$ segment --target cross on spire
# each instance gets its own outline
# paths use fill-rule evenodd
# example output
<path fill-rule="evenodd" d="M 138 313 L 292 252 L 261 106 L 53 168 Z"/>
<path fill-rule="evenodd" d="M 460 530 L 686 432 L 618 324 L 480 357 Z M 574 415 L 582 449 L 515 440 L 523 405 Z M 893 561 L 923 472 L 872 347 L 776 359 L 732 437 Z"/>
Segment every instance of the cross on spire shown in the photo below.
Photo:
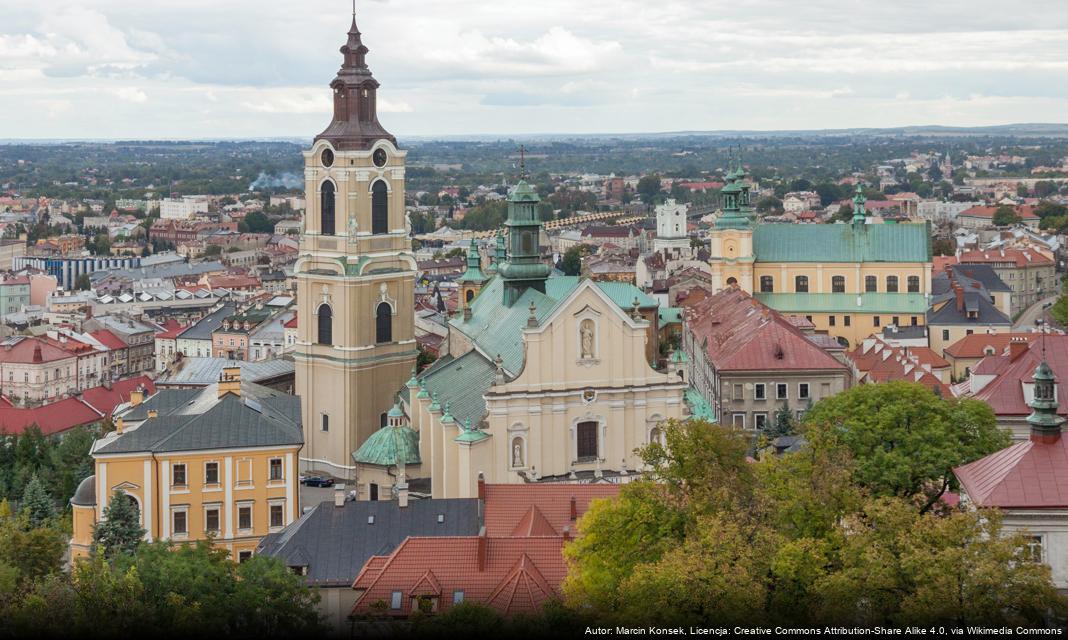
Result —
<path fill-rule="evenodd" d="M 525 151 L 526 153 L 525 145 L 520 145 L 519 149 L 520 155 L 520 163 L 521 177 L 526 179 L 525 158 Z"/>

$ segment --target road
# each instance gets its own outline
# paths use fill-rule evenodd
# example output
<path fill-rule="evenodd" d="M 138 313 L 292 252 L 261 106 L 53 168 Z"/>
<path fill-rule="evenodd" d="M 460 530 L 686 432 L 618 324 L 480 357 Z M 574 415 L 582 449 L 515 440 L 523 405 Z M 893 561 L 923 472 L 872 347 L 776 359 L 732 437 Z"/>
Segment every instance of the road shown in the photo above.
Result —
<path fill-rule="evenodd" d="M 1044 310 L 1044 305 L 1055 302 L 1058 296 L 1050 296 L 1039 301 L 1024 311 L 1019 317 L 1013 327 L 1013 332 L 1024 332 L 1031 331 L 1035 326 L 1035 320 L 1039 318 Z"/>

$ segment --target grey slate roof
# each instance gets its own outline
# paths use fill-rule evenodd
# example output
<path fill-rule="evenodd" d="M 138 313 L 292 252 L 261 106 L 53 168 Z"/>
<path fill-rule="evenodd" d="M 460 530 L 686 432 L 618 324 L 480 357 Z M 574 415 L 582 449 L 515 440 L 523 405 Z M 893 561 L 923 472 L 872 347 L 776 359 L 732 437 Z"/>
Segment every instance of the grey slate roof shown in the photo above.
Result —
<path fill-rule="evenodd" d="M 71 505 L 86 506 L 95 506 L 96 502 L 95 487 L 95 475 L 91 475 L 81 481 L 70 501 Z"/>
<path fill-rule="evenodd" d="M 148 418 L 148 410 L 156 410 L 159 415 L 170 414 L 180 407 L 189 403 L 202 392 L 198 389 L 169 389 L 160 391 L 146 399 L 139 405 L 119 413 L 124 420 L 131 421 L 140 421 Z"/>
<path fill-rule="evenodd" d="M 200 386 L 209 385 L 217 381 L 224 368 L 240 367 L 242 379 L 255 382 L 286 375 L 294 375 L 295 367 L 293 360 L 278 359 L 253 362 L 239 361 L 222 358 L 198 358 L 193 357 L 182 359 L 172 371 L 156 380 L 156 386 Z"/>
<path fill-rule="evenodd" d="M 225 319 L 235 314 L 238 306 L 234 304 L 224 304 L 221 308 L 203 318 L 178 335 L 178 339 L 188 339 L 211 340 L 213 332 L 220 328 Z"/>
<path fill-rule="evenodd" d="M 251 383 L 241 382 L 241 396 L 227 394 L 218 399 L 217 385 L 207 387 L 183 404 L 173 401 L 167 401 L 175 407 L 168 413 L 146 420 L 138 427 L 101 442 L 93 453 L 102 454 L 185 451 L 270 446 L 299 445 L 303 443 L 299 398 Z M 156 394 L 177 394 L 185 392 L 165 389 Z"/>
<path fill-rule="evenodd" d="M 407 507 L 400 507 L 396 501 L 347 501 L 343 507 L 336 507 L 333 502 L 323 502 L 314 507 L 282 531 L 268 535 L 261 540 L 257 553 L 281 559 L 286 565 L 307 567 L 306 576 L 307 584 L 322 587 L 350 587 L 368 559 L 374 555 L 387 555 L 409 536 L 470 536 L 478 534 L 481 525 L 478 499 L 425 499 L 410 501 Z M 374 516 L 374 524 L 369 524 L 369 516 Z"/>
<path fill-rule="evenodd" d="M 95 282 L 107 275 L 136 280 L 151 278 L 171 279 L 180 276 L 198 275 L 209 273 L 225 271 L 226 267 L 220 262 L 216 261 L 191 263 L 179 262 L 168 262 L 163 264 L 143 266 L 138 268 L 126 269 L 104 270 L 90 274 L 90 279 Z"/>
<path fill-rule="evenodd" d="M 927 313 L 927 325 L 931 326 L 946 325 L 964 325 L 968 324 L 985 325 L 997 325 L 1012 326 L 1011 319 L 995 307 L 989 300 L 989 295 L 982 291 L 976 290 L 965 290 L 964 295 L 964 309 L 958 312 L 955 296 L 952 292 L 934 299 L 936 303 L 942 300 L 947 300 L 939 309 L 935 310 L 933 306 Z M 969 311 L 978 314 L 975 318 L 968 318 Z"/>

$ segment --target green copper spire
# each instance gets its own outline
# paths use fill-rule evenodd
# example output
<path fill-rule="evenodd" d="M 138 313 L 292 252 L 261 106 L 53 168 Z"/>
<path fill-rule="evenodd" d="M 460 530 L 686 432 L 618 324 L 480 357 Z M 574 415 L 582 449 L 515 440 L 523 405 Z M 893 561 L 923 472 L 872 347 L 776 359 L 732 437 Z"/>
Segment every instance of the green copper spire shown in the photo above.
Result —
<path fill-rule="evenodd" d="M 1033 410 L 1026 420 L 1031 426 L 1031 439 L 1055 439 L 1059 437 L 1061 432 L 1061 426 L 1066 420 L 1057 414 L 1058 404 L 1055 398 L 1055 376 L 1047 363 L 1044 359 L 1036 369 L 1033 375 L 1034 381 L 1034 389 L 1033 398 L 1030 404 Z"/>
<path fill-rule="evenodd" d="M 409 389 L 416 388 L 420 386 L 419 380 L 417 378 L 417 366 L 414 364 L 411 370 L 411 375 L 409 379 L 406 384 Z"/>
<path fill-rule="evenodd" d="M 457 281 L 462 283 L 468 282 L 483 283 L 487 279 L 481 269 L 481 261 L 476 240 L 473 237 L 470 242 L 470 246 L 467 253 L 467 268 L 464 274 Z"/>
<path fill-rule="evenodd" d="M 438 394 L 436 391 L 431 394 L 432 401 L 427 410 L 431 412 L 436 412 L 441 410 L 441 406 L 439 403 Z"/>
<path fill-rule="evenodd" d="M 742 190 L 741 184 L 735 182 L 731 182 L 722 188 L 721 195 L 723 202 L 723 211 L 719 219 L 715 223 L 715 229 L 741 229 L 750 227 L 750 220 L 741 210 L 740 206 Z"/>
<path fill-rule="evenodd" d="M 455 419 L 451 414 L 451 403 L 448 401 L 445 402 L 444 408 L 442 417 L 440 422 L 443 424 L 450 424 L 455 423 Z"/>
<path fill-rule="evenodd" d="M 526 290 L 532 288 L 543 293 L 545 292 L 545 282 L 551 271 L 550 267 L 542 261 L 539 249 L 542 224 L 537 209 L 540 199 L 535 189 L 524 180 L 520 180 L 508 197 L 508 217 L 505 224 L 508 234 L 508 249 L 507 260 L 498 266 L 498 272 L 504 279 L 504 305 L 511 307 Z"/>
<path fill-rule="evenodd" d="M 862 185 L 858 182 L 856 186 L 855 193 L 853 200 L 853 216 L 852 220 L 853 224 L 858 224 L 863 225 L 866 221 L 866 212 L 865 208 L 866 198 L 864 195 Z"/>
<path fill-rule="evenodd" d="M 419 380 L 419 387 L 420 389 L 416 397 L 421 399 L 428 398 L 429 394 L 427 390 L 425 378 Z"/>

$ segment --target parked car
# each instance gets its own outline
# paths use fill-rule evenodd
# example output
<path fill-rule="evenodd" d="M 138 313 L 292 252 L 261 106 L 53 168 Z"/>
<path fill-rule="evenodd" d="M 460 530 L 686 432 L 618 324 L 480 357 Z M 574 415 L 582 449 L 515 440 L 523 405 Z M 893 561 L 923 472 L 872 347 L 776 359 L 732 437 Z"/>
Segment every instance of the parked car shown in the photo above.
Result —
<path fill-rule="evenodd" d="M 334 486 L 335 482 L 333 478 L 325 478 L 321 476 L 306 476 L 301 481 L 305 486 L 312 487 L 326 487 L 326 488 Z"/>

